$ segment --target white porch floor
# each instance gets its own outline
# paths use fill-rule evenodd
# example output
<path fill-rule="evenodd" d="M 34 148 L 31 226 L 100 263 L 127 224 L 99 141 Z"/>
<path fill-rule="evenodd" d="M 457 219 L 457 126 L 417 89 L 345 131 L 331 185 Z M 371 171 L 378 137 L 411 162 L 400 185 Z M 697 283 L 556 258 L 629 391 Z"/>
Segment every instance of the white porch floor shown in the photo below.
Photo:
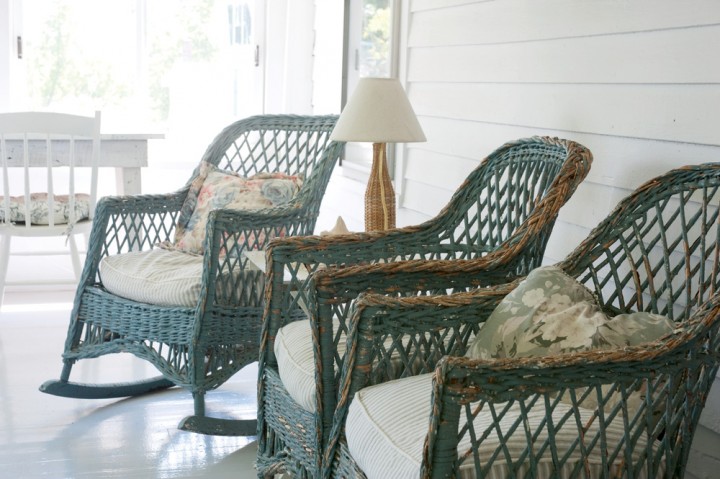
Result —
<path fill-rule="evenodd" d="M 192 412 L 192 398 L 188 392 L 175 388 L 137 398 L 106 400 L 84 400 L 55 397 L 38 392 L 38 387 L 45 380 L 58 377 L 61 367 L 60 356 L 65 337 L 72 293 L 39 294 L 29 301 L 26 295 L 9 293 L 0 318 L 0 476 L 10 478 L 188 478 L 192 477 L 235 478 L 256 477 L 252 467 L 256 451 L 252 438 L 206 436 L 180 431 L 176 427 L 180 419 Z M 242 371 L 221 388 L 208 394 L 208 411 L 221 416 L 252 417 L 256 410 L 255 397 L 256 367 L 252 366 Z M 119 382 L 156 374 L 148 364 L 129 355 L 117 355 L 77 364 L 73 372 L 75 379 L 82 382 Z"/>

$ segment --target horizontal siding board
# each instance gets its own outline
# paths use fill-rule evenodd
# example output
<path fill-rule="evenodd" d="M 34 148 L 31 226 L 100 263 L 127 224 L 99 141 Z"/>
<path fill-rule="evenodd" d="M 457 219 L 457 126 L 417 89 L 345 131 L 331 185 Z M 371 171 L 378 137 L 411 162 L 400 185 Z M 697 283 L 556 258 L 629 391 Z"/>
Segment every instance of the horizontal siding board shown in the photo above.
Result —
<path fill-rule="evenodd" d="M 429 185 L 425 183 L 420 183 L 410 180 L 405 180 L 404 192 L 401 206 L 428 216 L 429 217 L 435 217 L 449 201 L 453 192 L 445 188 Z"/>
<path fill-rule="evenodd" d="M 689 456 L 687 469 L 683 479 L 711 479 L 717 477 L 720 466 L 720 460 L 716 456 L 716 449 L 718 444 L 720 444 L 720 435 L 717 431 L 713 431 L 709 428 L 703 427 L 703 416 L 708 411 L 712 410 L 718 406 L 707 404 L 700 419 L 700 425 L 697 429 L 693 442 L 693 446 Z M 711 392 L 719 389 L 716 383 Z"/>
<path fill-rule="evenodd" d="M 418 225 L 432 218 L 430 216 L 425 214 L 417 211 L 406 208 L 398 208 L 396 212 L 396 222 L 398 227 L 401 227 L 414 225 Z"/>
<path fill-rule="evenodd" d="M 550 236 L 543 261 L 544 264 L 552 264 L 561 261 L 579 245 L 588 235 L 590 230 L 573 224 L 564 222 L 561 214 L 556 223 Z"/>
<path fill-rule="evenodd" d="M 587 230 L 592 229 L 608 216 L 621 200 L 630 194 L 631 190 L 616 188 L 610 188 L 604 185 L 585 181 L 578 186 L 576 191 L 567 203 L 564 205 L 559 214 L 559 218 L 566 222 L 579 226 Z"/>
<path fill-rule="evenodd" d="M 697 48 L 698 45 L 720 45 L 720 24 L 707 27 L 677 30 L 652 31 L 639 33 L 552 40 L 543 42 L 413 48 L 409 53 L 408 81 L 457 82 L 560 83 L 720 83 L 720 64 L 718 48 Z"/>
<path fill-rule="evenodd" d="M 418 148 L 444 154 L 461 157 L 478 162 L 506 142 L 522 138 L 545 134 L 546 130 L 534 128 L 528 128 L 511 125 L 498 124 L 438 117 L 422 117 L 420 121 L 427 138 L 427 143 L 418 144 Z"/>
<path fill-rule="evenodd" d="M 453 45 L 470 45 L 518 42 L 668 29 L 682 28 L 716 24 L 720 23 L 720 2 L 709 0 L 678 1 L 674 0 L 635 0 L 631 1 L 601 0 L 592 1 L 558 0 L 529 1 L 525 0 L 450 3 L 440 0 L 436 2 L 412 2 L 412 20 L 408 43 L 409 47 Z"/>
<path fill-rule="evenodd" d="M 409 89 L 410 98 L 417 115 L 450 118 L 607 135 L 716 145 L 720 145 L 720 137 L 717 133 L 717 127 L 720 123 L 720 85 L 697 85 L 680 87 L 669 85 L 625 85 L 483 84 L 412 83 Z"/>
<path fill-rule="evenodd" d="M 480 160 L 474 160 L 448 155 L 419 148 L 408 149 L 408 154 L 404 163 L 405 167 L 405 179 L 431 185 L 451 191 L 455 191 L 462 183 L 471 171 L 479 165 Z M 432 171 L 433 175 L 428 175 L 427 171 Z"/>
<path fill-rule="evenodd" d="M 559 137 L 575 141 L 589 148 L 593 154 L 594 160 L 586 181 L 629 190 L 634 189 L 642 183 L 671 169 L 686 165 L 720 161 L 720 152 L 717 147 L 687 143 L 648 140 L 593 134 L 589 134 L 542 128 L 534 128 L 442 118 L 425 117 L 420 120 L 429 141 L 417 147 L 426 150 L 425 155 L 436 154 L 461 157 L 473 161 L 479 161 L 504 142 L 536 135 Z M 426 175 L 429 181 L 433 181 L 434 175 Z"/>
<path fill-rule="evenodd" d="M 497 1 L 495 0 L 413 0 L 411 11 L 416 12 L 426 10 L 433 10 L 457 6 L 472 5 L 479 3 Z"/>

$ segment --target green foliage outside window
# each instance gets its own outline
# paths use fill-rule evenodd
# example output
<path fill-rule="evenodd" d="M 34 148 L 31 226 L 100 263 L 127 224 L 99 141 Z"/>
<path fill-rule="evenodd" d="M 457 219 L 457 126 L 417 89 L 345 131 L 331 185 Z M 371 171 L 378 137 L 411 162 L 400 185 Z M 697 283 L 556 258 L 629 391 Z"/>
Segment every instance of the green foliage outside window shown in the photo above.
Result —
<path fill-rule="evenodd" d="M 142 83 L 137 76 L 142 74 L 135 64 L 128 66 L 114 62 L 116 55 L 110 46 L 101 56 L 88 54 L 78 35 L 78 29 L 83 28 L 76 15 L 83 10 L 83 2 L 67 1 L 48 2 L 50 11 L 36 44 L 28 47 L 28 93 L 35 106 L 42 107 L 67 103 L 88 108 L 101 109 L 127 101 L 133 94 L 148 98 L 152 119 L 162 121 L 167 119 L 170 102 L 167 75 L 179 61 L 210 61 L 218 50 L 208 33 L 215 0 L 148 1 L 146 36 L 147 48 L 146 63 L 147 79 Z M 124 48 L 137 49 L 138 33 L 134 24 L 123 38 Z M 114 18 L 93 18 L 94 22 L 112 22 Z M 136 91 L 137 85 L 146 84 L 147 91 Z M 105 38 L 97 38 L 97 42 L 104 42 Z M 112 46 L 114 38 L 107 42 Z"/>
<path fill-rule="evenodd" d="M 392 40 L 391 35 L 391 26 L 392 14 L 391 10 L 392 0 L 366 0 L 364 5 L 361 55 L 362 56 L 360 76 L 384 77 L 390 75 L 391 49 Z"/>

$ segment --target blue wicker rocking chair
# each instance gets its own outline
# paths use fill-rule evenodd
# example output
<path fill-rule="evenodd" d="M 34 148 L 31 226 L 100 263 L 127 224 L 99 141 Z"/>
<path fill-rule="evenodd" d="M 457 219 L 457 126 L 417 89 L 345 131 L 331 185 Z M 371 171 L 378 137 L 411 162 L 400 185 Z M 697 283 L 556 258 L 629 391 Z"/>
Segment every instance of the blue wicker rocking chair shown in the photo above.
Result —
<path fill-rule="evenodd" d="M 720 365 L 720 163 L 681 167 L 644 184 L 617 206 L 558 267 L 594 293 L 605 314 L 642 312 L 664 315 L 675 323 L 675 329 L 647 343 L 600 350 L 521 358 L 471 359 L 464 357 L 470 341 L 499 303 L 522 283 L 518 280 L 505 285 L 448 295 L 397 298 L 389 287 L 384 294 L 370 293 L 359 299 L 349 322 L 348 349 L 340 386 L 341 392 L 327 454 L 334 467 L 325 473 L 339 478 L 397 476 L 397 471 L 367 473 L 359 464 L 364 451 L 351 452 L 344 427 L 349 405 L 363 393 L 362 403 L 373 418 L 379 408 L 369 405 L 372 397 L 390 396 L 382 405 L 385 416 L 401 410 L 408 423 L 407 403 L 391 393 L 418 386 L 425 396 L 413 430 L 421 439 L 413 451 L 412 473 L 402 477 L 457 477 L 683 477 L 699 418 Z M 377 285 L 377 278 L 416 274 L 461 277 L 483 275 L 483 266 L 469 261 L 410 261 L 403 264 L 359 266 L 350 271 L 327 269 L 324 274 L 348 279 L 349 273 Z M 405 348 L 392 369 L 383 360 L 400 344 Z M 480 422 L 482 414 L 493 418 L 490 424 Z M 573 439 L 561 442 L 564 433 Z M 398 454 L 387 457 L 404 461 Z M 367 457 L 365 469 L 372 469 Z"/>
<path fill-rule="evenodd" d="M 124 253 L 151 250 L 158 244 L 172 239 L 181 208 L 199 168 L 183 189 L 166 195 L 144 195 L 129 197 L 105 197 L 98 203 L 86 261 L 73 306 L 63 357 L 64 366 L 59 380 L 46 381 L 39 389 L 46 393 L 73 398 L 107 398 L 133 396 L 178 385 L 191 391 L 194 399 L 194 414 L 180 421 L 179 429 L 209 434 L 252 435 L 256 434 L 256 421 L 213 418 L 205 414 L 205 392 L 218 387 L 246 365 L 257 361 L 263 305 L 264 272 L 252 267 L 245 255 L 221 254 L 233 247 L 236 251 L 264 249 L 266 241 L 275 236 L 312 234 L 326 187 L 343 144 L 329 141 L 337 116 L 260 115 L 237 121 L 224 129 L 207 148 L 203 160 L 224 171 L 235 172 L 245 177 L 267 172 L 304 176 L 304 184 L 288 203 L 263 209 L 249 210 L 218 209 L 210 212 L 205 233 L 202 261 L 202 284 L 197 301 L 191 306 L 165 306 L 126 299 L 106 291 L 98 268 L 103 258 Z M 73 365 L 78 361 L 126 351 L 153 364 L 162 374 L 155 378 L 120 384 L 81 384 L 70 380 Z"/>
<path fill-rule="evenodd" d="M 329 437 L 338 396 L 337 385 L 345 354 L 343 348 L 351 306 L 361 292 L 374 290 L 413 294 L 427 294 L 504 283 L 538 266 L 559 211 L 588 173 L 592 160 L 590 151 L 573 141 L 536 137 L 507 143 L 488 156 L 468 177 L 439 215 L 423 224 L 386 231 L 333 236 L 284 238 L 273 240 L 268 247 L 267 301 L 262 332 L 258 394 L 258 471 L 268 478 L 281 470 L 299 477 L 319 477 L 324 467 L 323 453 Z M 341 279 L 343 270 L 353 271 L 353 265 L 391 263 L 413 259 L 466 259 L 477 258 L 483 272 L 457 283 L 452 277 L 430 276 L 417 272 L 408 276 L 400 275 L 383 278 L 348 277 L 348 282 Z M 298 338 L 286 341 L 307 349 L 301 372 L 309 376 L 300 399 L 286 387 L 278 361 L 279 336 L 284 326 L 297 326 Z M 338 266 L 340 274 L 327 283 L 324 267 Z M 290 381 L 296 381 L 304 376 L 290 373 Z"/>

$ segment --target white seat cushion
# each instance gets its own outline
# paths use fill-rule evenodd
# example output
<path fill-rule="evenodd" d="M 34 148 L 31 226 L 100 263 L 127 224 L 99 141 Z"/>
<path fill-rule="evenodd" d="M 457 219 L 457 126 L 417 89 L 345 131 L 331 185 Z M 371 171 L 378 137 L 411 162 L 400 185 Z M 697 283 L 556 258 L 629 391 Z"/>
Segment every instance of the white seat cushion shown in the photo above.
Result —
<path fill-rule="evenodd" d="M 113 294 L 135 301 L 166 306 L 182 306 L 191 307 L 197 304 L 201 286 L 202 266 L 203 256 L 157 248 L 152 250 L 109 256 L 102 259 L 100 265 L 100 274 L 104 288 Z"/>
<path fill-rule="evenodd" d="M 313 413 L 316 409 L 315 368 L 310 320 L 302 320 L 290 323 L 279 330 L 274 343 L 274 350 L 278 364 L 278 373 L 282 382 L 292 399 L 304 409 Z M 337 350 L 339 355 L 344 355 L 346 348 L 346 335 L 342 334 Z M 334 320 L 333 327 L 336 331 L 339 323 Z"/>
<path fill-rule="evenodd" d="M 392 381 L 360 390 L 355 396 L 350 406 L 346 424 L 346 434 L 349 451 L 368 478 L 419 478 L 424 442 L 428 430 L 431 407 L 432 373 L 408 378 Z M 556 440 L 559 450 L 568 450 L 570 444 L 579 438 L 573 423 L 557 431 Z M 622 417 L 606 428 L 606 440 L 611 448 L 620 442 L 623 435 Z M 524 432 L 520 431 L 504 443 L 516 459 L 519 453 L 526 445 Z M 545 417 L 544 406 L 541 404 L 527 412 L 527 423 L 534 432 Z M 487 406 L 474 421 L 475 431 L 479 434 L 494 422 Z M 480 446 L 481 461 L 485 463 L 498 446 L 498 441 L 489 440 L 496 432 L 492 433 Z M 499 425 L 505 435 L 513 419 L 521 413 L 514 405 L 512 410 L 505 415 Z M 546 467 L 539 470 L 539 477 L 550 477 L 553 466 L 552 460 L 547 449 L 546 454 L 541 460 Z M 601 458 L 598 445 L 596 460 L 589 463 L 590 477 L 600 477 Z M 508 475 L 504 463 L 498 459 L 489 478 L 504 478 Z M 460 477 L 475 477 L 471 456 L 461 468 Z M 585 443 L 588 447 L 598 430 L 596 420 L 589 426 L 585 436 Z M 570 409 L 567 405 L 560 403 L 553 414 L 555 424 Z M 590 410 L 578 409 L 582 424 L 588 424 L 592 414 Z M 539 446 L 548 436 L 544 427 L 534 443 Z M 459 446 L 459 450 L 466 450 L 471 442 L 465 434 Z M 570 477 L 570 466 L 561 471 L 560 477 Z M 645 441 L 640 439 L 636 450 L 641 451 L 645 446 Z M 464 414 L 461 412 L 460 425 L 465 425 Z M 579 453 L 573 452 L 573 456 L 579 457 Z"/>
<path fill-rule="evenodd" d="M 315 366 L 310 320 L 302 320 L 290 323 L 279 330 L 274 343 L 274 350 L 278 365 L 278 374 L 290 397 L 304 409 L 310 412 L 316 411 L 316 399 Z M 391 361 L 387 366 L 398 369 L 390 373 L 396 375 L 402 368 L 399 351 L 396 347 L 390 356 L 397 361 Z M 340 357 L 344 356 L 346 351 L 346 335 L 341 333 L 336 351 Z M 333 319 L 333 331 L 339 330 L 339 320 Z M 393 341 L 393 337 L 388 337 L 385 341 L 385 345 L 388 349 Z M 445 339 L 446 343 L 452 339 L 453 335 L 448 335 Z M 418 362 L 417 367 L 424 363 Z"/>

